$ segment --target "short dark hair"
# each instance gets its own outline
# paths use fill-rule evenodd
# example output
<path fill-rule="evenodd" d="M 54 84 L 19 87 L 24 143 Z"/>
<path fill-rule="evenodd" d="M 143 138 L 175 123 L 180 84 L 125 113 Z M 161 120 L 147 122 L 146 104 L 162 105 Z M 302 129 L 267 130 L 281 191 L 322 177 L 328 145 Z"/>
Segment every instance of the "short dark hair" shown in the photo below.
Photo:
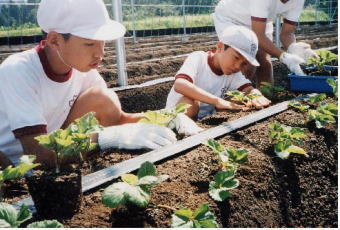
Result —
<path fill-rule="evenodd" d="M 71 34 L 69 33 L 63 34 L 65 33 L 60 33 L 65 41 L 67 41 L 71 36 Z M 48 32 L 47 34 L 46 32 L 42 30 L 43 39 L 46 39 L 47 37 Z"/>
<path fill-rule="evenodd" d="M 227 50 L 230 46 L 225 44 L 224 45 L 224 50 Z"/>

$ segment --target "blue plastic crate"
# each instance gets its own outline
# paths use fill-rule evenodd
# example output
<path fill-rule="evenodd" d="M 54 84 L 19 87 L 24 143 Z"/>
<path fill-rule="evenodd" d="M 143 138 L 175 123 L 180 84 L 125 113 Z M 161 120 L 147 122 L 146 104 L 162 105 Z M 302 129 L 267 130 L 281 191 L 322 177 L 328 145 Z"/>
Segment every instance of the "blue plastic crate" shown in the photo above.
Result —
<path fill-rule="evenodd" d="M 308 92 L 325 93 L 331 93 L 332 89 L 327 82 L 327 79 L 331 79 L 335 80 L 339 77 L 335 76 L 301 76 L 293 74 L 288 74 L 288 78 L 290 79 L 290 90 L 295 91 L 304 91 Z M 325 66 L 325 70 L 329 71 L 331 70 L 338 69 L 338 67 L 336 66 Z"/>

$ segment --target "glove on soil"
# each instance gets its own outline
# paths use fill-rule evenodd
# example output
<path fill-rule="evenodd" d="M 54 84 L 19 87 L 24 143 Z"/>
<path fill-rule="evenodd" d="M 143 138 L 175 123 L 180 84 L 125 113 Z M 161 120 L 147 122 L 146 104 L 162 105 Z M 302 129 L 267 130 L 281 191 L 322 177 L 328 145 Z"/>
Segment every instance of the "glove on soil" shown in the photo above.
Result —
<path fill-rule="evenodd" d="M 282 53 L 280 57 L 280 61 L 286 65 L 289 69 L 292 72 L 298 75 L 305 75 L 300 66 L 300 64 L 304 63 L 305 61 L 300 57 L 296 55 L 292 54 L 290 54 L 285 52 L 283 53 Z"/>
<path fill-rule="evenodd" d="M 99 147 L 103 150 L 111 148 L 134 149 L 141 149 L 145 148 L 150 149 L 156 149 L 161 147 L 167 145 L 171 144 L 177 141 L 175 133 L 168 128 L 157 125 L 140 123 L 130 123 L 132 124 L 127 124 L 116 126 L 107 127 L 102 131 L 98 133 L 98 141 Z"/>
<path fill-rule="evenodd" d="M 317 53 L 310 48 L 312 47 L 308 44 L 303 42 L 296 42 L 298 43 L 293 43 L 289 46 L 287 52 L 296 55 L 302 58 L 306 61 L 311 57 L 318 57 Z"/>
<path fill-rule="evenodd" d="M 184 114 L 180 113 L 182 114 L 178 114 L 172 121 L 171 120 L 167 126 L 171 129 L 176 129 L 179 134 L 183 134 L 187 136 L 189 136 L 197 134 L 203 130 L 203 129 L 198 126 L 197 125 L 194 121 Z"/>

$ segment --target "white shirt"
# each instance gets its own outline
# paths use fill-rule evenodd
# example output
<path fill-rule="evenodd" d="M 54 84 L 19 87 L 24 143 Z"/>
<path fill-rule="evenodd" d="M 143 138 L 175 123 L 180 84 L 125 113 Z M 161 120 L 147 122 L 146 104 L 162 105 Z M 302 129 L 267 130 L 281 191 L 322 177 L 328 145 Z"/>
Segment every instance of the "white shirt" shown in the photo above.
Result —
<path fill-rule="evenodd" d="M 175 77 L 182 75 L 187 75 L 192 83 L 198 87 L 218 97 L 224 97 L 225 92 L 238 89 L 246 84 L 250 84 L 250 82 L 240 71 L 234 74 L 228 75 L 218 75 L 214 73 L 211 67 L 208 63 L 208 59 L 211 52 L 197 51 L 189 55 L 180 69 L 177 73 Z M 183 95 L 176 92 L 173 85 L 167 99 L 166 108 L 171 108 L 175 106 Z M 215 112 L 214 106 L 204 103 L 200 103 L 200 110 L 198 114 L 199 119 L 212 114 Z"/>
<path fill-rule="evenodd" d="M 0 67 L 0 151 L 6 154 L 14 164 L 18 163 L 19 157 L 23 154 L 23 150 L 19 140 L 15 137 L 14 133 L 19 130 L 29 132 L 33 129 L 46 130 L 48 133 L 61 127 L 67 117 L 74 102 L 79 95 L 88 88 L 95 86 L 106 87 L 105 82 L 96 70 L 92 70 L 86 73 L 82 73 L 73 68 L 68 77 L 64 79 L 54 79 L 50 76 L 46 74 L 46 68 L 44 68 L 41 59 L 38 54 L 38 48 L 19 53 L 12 55 L 3 62 Z"/>
<path fill-rule="evenodd" d="M 215 16 L 220 17 L 228 18 L 236 24 L 251 26 L 251 17 L 267 19 L 267 22 L 273 21 L 278 15 L 280 15 L 287 20 L 294 22 L 298 22 L 301 13 L 303 9 L 304 4 L 304 0 L 290 0 L 284 4 L 279 0 L 221 0 L 218 4 L 215 9 Z"/>

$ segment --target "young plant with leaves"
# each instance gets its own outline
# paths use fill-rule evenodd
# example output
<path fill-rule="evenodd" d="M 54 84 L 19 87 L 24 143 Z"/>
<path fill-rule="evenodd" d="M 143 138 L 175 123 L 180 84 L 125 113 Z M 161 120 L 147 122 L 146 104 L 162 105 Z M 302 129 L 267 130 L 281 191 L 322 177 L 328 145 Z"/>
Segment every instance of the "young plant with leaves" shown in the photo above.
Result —
<path fill-rule="evenodd" d="M 335 79 L 327 79 L 327 82 L 332 88 L 333 93 L 336 99 L 338 98 L 338 79 L 334 80 Z"/>
<path fill-rule="evenodd" d="M 272 97 L 276 94 L 275 93 L 283 91 L 285 89 L 282 87 L 277 87 L 272 84 L 268 82 L 262 82 L 260 87 L 259 89 L 260 91 L 265 97 L 270 98 L 274 98 Z"/>
<path fill-rule="evenodd" d="M 248 105 L 252 100 L 256 98 L 261 97 L 261 95 L 260 94 L 252 93 L 246 94 L 240 91 L 236 90 L 232 91 L 229 91 L 225 93 L 225 94 L 231 98 L 229 99 L 235 102 L 238 102 L 245 105 Z"/>
<path fill-rule="evenodd" d="M 178 103 L 174 108 L 170 109 L 164 109 L 153 111 L 148 111 L 144 113 L 144 118 L 143 118 L 138 122 L 150 124 L 155 124 L 163 126 L 168 127 L 171 122 L 175 119 L 177 115 L 181 113 L 185 113 L 187 110 L 191 105 L 183 103 Z"/>
<path fill-rule="evenodd" d="M 275 144 L 274 146 L 274 150 L 278 157 L 282 159 L 287 159 L 290 155 L 291 153 L 302 154 L 306 156 L 308 156 L 304 149 L 300 148 L 292 143 L 295 142 L 299 144 L 303 144 L 301 139 L 305 137 L 305 133 L 302 129 L 283 125 L 278 122 L 274 122 L 274 123 L 269 124 L 269 136 L 273 141 Z"/>
<path fill-rule="evenodd" d="M 174 228 L 217 228 L 219 227 L 216 221 L 216 218 L 213 213 L 209 211 L 209 206 L 206 204 L 202 204 L 193 212 L 192 210 L 188 209 L 187 208 L 183 209 L 176 210 L 172 216 L 172 220 L 171 227 Z"/>
<path fill-rule="evenodd" d="M 25 204 L 23 204 L 18 212 L 12 205 L 5 203 L 0 203 L 0 228 L 17 228 L 24 222 L 32 218 L 32 213 Z M 31 228 L 63 228 L 63 225 L 58 222 L 59 221 L 53 220 L 44 220 L 46 221 L 33 222 L 26 227 Z"/>
<path fill-rule="evenodd" d="M 41 164 L 37 164 L 33 163 L 36 158 L 34 155 L 22 155 L 24 156 L 20 157 L 20 163 L 15 167 L 11 166 L 11 165 L 4 169 L 5 170 L 0 171 L 0 190 L 1 190 L 2 187 L 5 181 L 8 180 L 18 179 L 22 177 L 30 170 L 40 165 Z M 0 202 L 2 199 L 2 192 L 0 191 Z"/>
<path fill-rule="evenodd" d="M 232 147 L 228 148 L 226 148 L 217 141 L 213 139 L 209 139 L 203 143 L 205 145 L 209 147 L 213 150 L 213 152 L 219 156 L 220 161 L 222 170 L 232 169 L 236 169 L 238 165 L 244 163 L 248 162 L 248 151 L 245 149 L 237 149 Z"/>
<path fill-rule="evenodd" d="M 321 49 L 316 51 L 317 55 L 318 53 L 318 57 L 312 57 L 308 59 L 307 64 L 309 66 L 315 66 L 316 70 L 319 71 L 324 71 L 325 64 L 326 65 L 334 65 L 334 64 L 337 60 L 338 56 L 330 51 L 324 49 Z"/>
<path fill-rule="evenodd" d="M 310 106 L 302 104 L 301 102 L 294 100 L 292 101 L 291 101 L 288 103 L 290 107 L 292 107 L 302 112 L 306 112 L 309 108 Z"/>
<path fill-rule="evenodd" d="M 338 108 L 337 104 L 331 103 L 326 103 L 322 102 L 319 107 L 315 110 L 310 110 L 308 113 L 309 120 L 315 120 L 316 127 L 318 128 L 322 128 L 328 123 L 336 123 L 337 119 L 336 118 L 338 115 Z"/>
<path fill-rule="evenodd" d="M 150 188 L 168 179 L 168 175 L 164 175 L 156 176 L 156 169 L 154 165 L 149 162 L 143 163 L 138 171 L 137 176 L 132 174 L 125 174 L 121 176 L 122 182 L 118 182 L 111 185 L 105 189 L 103 195 L 102 199 L 102 203 L 108 207 L 112 208 L 116 208 L 122 205 L 127 205 L 131 203 L 137 206 L 142 207 L 146 207 L 150 201 L 150 197 L 151 193 Z"/>
<path fill-rule="evenodd" d="M 229 191 L 232 189 L 234 189 L 239 186 L 239 182 L 238 180 L 233 177 L 235 177 L 236 169 L 230 169 L 226 171 L 219 171 L 214 177 L 214 181 L 211 181 L 209 185 L 209 195 L 215 200 L 220 202 L 225 200 L 225 199 L 230 197 L 231 195 Z"/>
<path fill-rule="evenodd" d="M 309 99 L 309 101 L 312 103 L 317 103 L 322 101 L 326 99 L 327 97 L 328 96 L 324 93 L 320 93 L 322 94 L 318 94 L 314 96 L 311 96 Z"/>
<path fill-rule="evenodd" d="M 62 161 L 65 157 L 79 154 L 81 161 L 83 161 L 83 154 L 87 152 L 96 148 L 97 144 L 91 143 L 90 138 L 93 133 L 99 132 L 102 128 L 99 123 L 95 117 L 93 112 L 91 112 L 76 120 L 72 123 L 65 129 L 59 129 L 51 133 L 46 135 L 42 135 L 35 138 L 39 143 L 41 145 L 48 149 L 52 150 L 57 154 L 57 159 L 56 172 L 59 173 L 60 171 L 60 165 Z"/>

